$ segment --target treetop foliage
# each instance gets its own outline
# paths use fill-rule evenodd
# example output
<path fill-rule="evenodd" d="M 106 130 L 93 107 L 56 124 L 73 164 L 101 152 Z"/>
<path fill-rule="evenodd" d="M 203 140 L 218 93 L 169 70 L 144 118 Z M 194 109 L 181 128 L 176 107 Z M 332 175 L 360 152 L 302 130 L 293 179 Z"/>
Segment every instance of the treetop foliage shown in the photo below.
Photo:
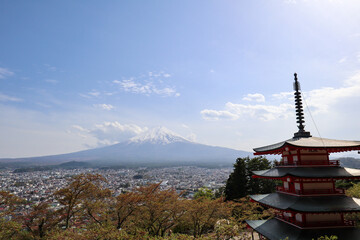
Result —
<path fill-rule="evenodd" d="M 254 194 L 267 193 L 274 191 L 275 185 L 274 181 L 264 179 L 252 178 L 252 171 L 264 170 L 273 167 L 270 161 L 263 157 L 259 157 L 251 158 L 247 157 L 245 158 L 238 158 L 234 166 L 234 171 L 230 175 L 226 183 L 225 190 L 225 194 L 226 200 L 233 200 L 245 197 L 250 194 Z"/>

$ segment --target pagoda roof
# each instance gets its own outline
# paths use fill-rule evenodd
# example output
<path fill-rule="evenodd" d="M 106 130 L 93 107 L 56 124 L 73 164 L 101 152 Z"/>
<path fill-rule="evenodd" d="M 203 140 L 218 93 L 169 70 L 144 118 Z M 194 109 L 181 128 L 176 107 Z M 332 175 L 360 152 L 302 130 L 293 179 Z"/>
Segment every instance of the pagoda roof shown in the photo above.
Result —
<path fill-rule="evenodd" d="M 339 152 L 356 150 L 360 150 L 360 141 L 337 140 L 315 137 L 304 137 L 300 138 L 293 138 L 274 144 L 266 146 L 252 149 L 256 152 L 255 155 L 270 154 L 280 154 L 285 151 L 285 147 L 296 149 L 302 148 L 303 149 L 325 149 L 329 152 Z"/>
<path fill-rule="evenodd" d="M 355 212 L 360 211 L 360 199 L 349 197 L 344 195 L 322 196 L 309 196 L 303 197 L 297 196 L 281 193 L 276 192 L 276 193 L 257 195 L 250 195 L 250 198 L 259 203 L 270 207 L 282 210 L 291 210 L 301 212 L 351 212 Z"/>
<path fill-rule="evenodd" d="M 246 220 L 247 224 L 257 232 L 269 239 L 272 240 L 286 239 L 287 238 L 291 240 L 302 240 L 317 239 L 322 236 L 326 235 L 330 237 L 332 235 L 336 236 L 340 239 L 360 239 L 360 229 L 352 227 L 340 228 L 332 228 L 332 227 L 320 229 L 301 229 L 296 227 L 292 225 L 279 220 L 275 218 L 268 220 Z"/>
<path fill-rule="evenodd" d="M 322 167 L 277 167 L 270 169 L 259 171 L 252 171 L 255 176 L 267 178 L 279 178 L 287 176 L 292 176 L 302 178 L 337 178 L 341 179 L 346 178 L 360 178 L 360 169 L 346 168 L 338 166 L 326 166 Z"/>

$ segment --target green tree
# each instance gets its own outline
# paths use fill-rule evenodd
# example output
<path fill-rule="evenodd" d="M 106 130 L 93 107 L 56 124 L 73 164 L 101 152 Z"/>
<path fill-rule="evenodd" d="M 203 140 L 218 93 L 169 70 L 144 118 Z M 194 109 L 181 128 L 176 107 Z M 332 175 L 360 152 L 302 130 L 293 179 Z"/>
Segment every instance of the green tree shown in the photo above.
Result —
<path fill-rule="evenodd" d="M 330 237 L 326 235 L 324 236 L 320 236 L 322 237 L 317 238 L 317 240 L 336 240 L 339 238 L 337 236 L 331 235 Z"/>
<path fill-rule="evenodd" d="M 230 175 L 226 183 L 225 190 L 225 196 L 226 200 L 231 200 L 243 197 L 247 195 L 247 189 L 246 184 L 247 186 L 246 167 L 246 158 L 238 158 L 235 163 L 234 166 L 234 170 Z"/>
<path fill-rule="evenodd" d="M 237 221 L 241 229 L 245 229 L 247 224 L 246 225 L 246 220 L 253 220 L 264 219 L 262 220 L 268 219 L 274 217 L 275 213 L 275 209 L 269 208 L 264 207 L 257 203 L 253 202 L 250 201 L 249 197 L 243 197 L 245 198 L 238 199 L 232 210 L 232 215 Z"/>
<path fill-rule="evenodd" d="M 336 188 L 346 189 L 344 190 L 346 190 L 350 188 L 355 184 L 360 183 L 360 181 L 359 180 L 355 180 L 351 179 L 353 180 L 337 180 L 335 183 Z"/>
<path fill-rule="evenodd" d="M 272 180 L 263 179 L 257 178 L 253 178 L 253 171 L 263 170 L 268 169 L 272 167 L 272 165 L 270 161 L 263 157 L 256 157 L 254 158 L 248 158 L 246 162 L 247 164 L 246 163 L 247 170 L 246 168 L 247 178 L 248 182 L 247 187 L 248 194 L 261 194 L 268 193 L 274 191 L 275 185 L 274 181 Z"/>
<path fill-rule="evenodd" d="M 347 196 L 352 197 L 359 198 L 360 196 L 360 183 L 352 183 L 352 187 L 348 188 L 345 192 Z M 360 214 L 358 213 L 350 213 L 345 215 L 345 219 L 351 220 L 355 221 L 355 225 L 358 227 L 360 227 Z"/>
<path fill-rule="evenodd" d="M 230 175 L 227 181 L 225 188 L 225 194 L 226 200 L 232 200 L 241 198 L 251 194 L 272 192 L 274 190 L 275 184 L 273 181 L 264 179 L 252 178 L 252 171 L 263 170 L 271 168 L 271 162 L 263 157 L 259 157 L 251 158 L 247 157 L 245 158 L 238 158 L 234 166 L 234 171 Z"/>
<path fill-rule="evenodd" d="M 351 197 L 360 198 L 360 183 L 355 184 L 353 183 L 351 187 L 346 190 L 346 195 L 350 196 Z"/>
<path fill-rule="evenodd" d="M 7 220 L 3 219 L 5 218 L 0 218 L 0 240 L 7 240 L 11 239 L 12 240 L 22 240 L 33 239 L 28 232 L 24 231 L 22 226 L 21 223 L 15 221 Z"/>
<path fill-rule="evenodd" d="M 203 197 L 209 199 L 214 199 L 215 197 L 211 189 L 210 189 L 206 187 L 201 187 L 203 188 L 199 188 L 197 192 L 194 195 L 194 199 L 195 199 Z"/>
<path fill-rule="evenodd" d="M 214 195 L 215 199 L 217 198 L 224 197 L 225 195 L 224 193 L 225 189 L 225 185 L 216 190 L 215 191 Z"/>

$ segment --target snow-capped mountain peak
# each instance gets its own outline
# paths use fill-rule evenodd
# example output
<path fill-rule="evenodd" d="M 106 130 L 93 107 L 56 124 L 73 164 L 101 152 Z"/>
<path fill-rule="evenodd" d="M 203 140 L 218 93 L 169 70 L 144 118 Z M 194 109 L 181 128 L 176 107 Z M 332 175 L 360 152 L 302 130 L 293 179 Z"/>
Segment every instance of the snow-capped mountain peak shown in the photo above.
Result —
<path fill-rule="evenodd" d="M 149 130 L 139 135 L 134 137 L 129 140 L 130 143 L 141 143 L 145 142 L 155 144 L 160 144 L 164 145 L 176 142 L 189 142 L 188 140 L 177 134 L 164 127 L 158 127 Z"/>

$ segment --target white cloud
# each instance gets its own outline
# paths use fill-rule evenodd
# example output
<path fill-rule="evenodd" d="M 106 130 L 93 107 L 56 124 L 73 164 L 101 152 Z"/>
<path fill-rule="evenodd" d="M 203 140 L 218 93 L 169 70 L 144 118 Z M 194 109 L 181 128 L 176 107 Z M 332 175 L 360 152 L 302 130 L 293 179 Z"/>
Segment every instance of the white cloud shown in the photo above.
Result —
<path fill-rule="evenodd" d="M 167 78 L 171 77 L 171 75 L 167 73 L 165 73 L 164 72 L 163 77 Z"/>
<path fill-rule="evenodd" d="M 5 68 L 1 68 L 0 66 L 0 79 L 4 79 L 10 76 L 14 75 L 14 73 L 9 70 Z"/>
<path fill-rule="evenodd" d="M 360 37 L 360 33 L 354 33 L 348 36 L 351 38 L 359 38 Z"/>
<path fill-rule="evenodd" d="M 238 117 L 238 118 L 245 117 L 249 116 L 253 118 L 260 119 L 266 121 L 272 120 L 280 118 L 288 118 L 292 113 L 293 115 L 293 105 L 285 103 L 278 105 L 264 105 L 260 104 L 252 105 L 236 104 L 229 102 L 226 104 L 226 108 L 230 112 Z"/>
<path fill-rule="evenodd" d="M 202 117 L 206 120 L 236 120 L 240 118 L 247 118 L 247 117 L 259 119 L 266 121 L 273 120 L 279 118 L 288 118 L 293 112 L 293 106 L 290 104 L 280 104 L 279 106 L 273 105 L 260 105 L 262 104 L 251 105 L 237 104 L 229 102 L 225 106 L 225 110 L 210 110 L 206 109 L 201 112 Z"/>
<path fill-rule="evenodd" d="M 192 142 L 195 142 L 197 138 L 197 135 L 195 133 L 191 133 L 185 138 Z"/>
<path fill-rule="evenodd" d="M 56 71 L 57 69 L 57 68 L 49 64 L 44 64 L 44 65 L 47 69 L 49 71 Z"/>
<path fill-rule="evenodd" d="M 354 98 L 359 97 L 360 87 L 360 72 L 355 74 L 343 82 L 343 86 L 338 88 L 330 87 L 326 87 L 310 91 L 304 93 L 307 105 L 312 108 L 312 113 L 316 114 L 321 113 L 328 112 L 331 107 L 343 100 L 349 100 Z"/>
<path fill-rule="evenodd" d="M 234 120 L 238 119 L 238 116 L 235 114 L 228 111 L 220 111 L 205 109 L 206 110 L 202 110 L 201 113 L 202 117 L 206 120 L 216 121 L 219 120 Z"/>
<path fill-rule="evenodd" d="M 197 139 L 197 135 L 193 132 L 192 132 L 191 128 L 187 125 L 183 123 L 182 122 L 181 127 L 186 129 L 188 133 L 187 134 L 183 134 L 187 136 L 185 138 L 190 141 L 195 142 Z"/>
<path fill-rule="evenodd" d="M 188 125 L 184 124 L 181 124 L 182 127 L 188 129 L 190 129 Z"/>
<path fill-rule="evenodd" d="M 342 63 L 343 63 L 347 61 L 347 57 L 344 57 L 342 58 L 337 62 Z"/>
<path fill-rule="evenodd" d="M 14 97 L 13 97 L 0 93 L 0 101 L 3 102 L 21 102 L 22 100 L 22 99 Z"/>
<path fill-rule="evenodd" d="M 145 84 L 137 83 L 132 79 L 127 79 L 129 80 L 115 81 L 113 82 L 119 84 L 122 88 L 124 90 L 128 92 L 139 93 L 146 94 L 150 94 L 152 91 L 151 83 Z"/>
<path fill-rule="evenodd" d="M 93 127 L 88 129 L 78 125 L 72 125 L 73 129 L 77 130 L 77 133 L 82 136 L 91 136 L 96 138 L 99 146 L 115 144 L 121 142 L 125 141 L 139 134 L 148 130 L 148 127 L 141 127 L 134 124 L 122 124 L 116 121 L 112 122 L 104 122 L 101 124 L 97 124 Z"/>
<path fill-rule="evenodd" d="M 158 89 L 154 88 L 153 91 L 153 92 L 159 95 L 169 96 L 173 96 L 177 97 L 180 96 L 180 93 L 177 93 L 175 89 L 167 87 L 162 89 Z"/>
<path fill-rule="evenodd" d="M 178 97 L 181 95 L 177 92 L 175 88 L 169 87 L 163 87 L 163 88 L 156 86 L 154 82 L 150 81 L 149 81 L 145 83 L 137 82 L 134 78 L 130 78 L 130 79 L 120 81 L 118 80 L 114 80 L 113 83 L 118 84 L 124 91 L 139 94 L 143 94 L 148 96 L 154 94 L 167 97 L 173 96 Z M 154 75 L 150 71 L 149 75 Z"/>
<path fill-rule="evenodd" d="M 288 99 L 293 99 L 294 93 L 295 92 L 282 92 L 273 94 L 272 93 L 272 97 L 279 100 Z"/>
<path fill-rule="evenodd" d="M 78 125 L 74 125 L 72 126 L 75 130 L 76 129 L 82 132 L 88 132 L 90 131 Z"/>
<path fill-rule="evenodd" d="M 311 2 L 309 3 L 314 2 L 327 2 L 325 1 L 319 1 L 303 0 L 284 0 L 282 1 L 286 4 L 293 4 L 302 3 Z M 342 3 L 343 0 L 328 0 L 326 1 L 332 3 L 332 2 L 336 3 L 337 2 Z"/>
<path fill-rule="evenodd" d="M 58 80 L 52 79 L 45 79 L 44 81 L 48 83 L 55 84 L 59 83 L 58 82 Z"/>
<path fill-rule="evenodd" d="M 101 93 L 95 90 L 93 90 L 85 94 L 80 93 L 79 95 L 82 97 L 86 98 L 99 97 Z"/>
<path fill-rule="evenodd" d="M 84 98 L 89 98 L 91 97 L 86 94 L 79 93 L 79 97 L 80 96 Z"/>
<path fill-rule="evenodd" d="M 264 121 L 268 121 L 283 118 L 287 118 L 294 115 L 294 105 L 293 92 L 281 92 L 272 94 L 273 100 L 280 101 L 279 104 L 272 103 L 270 104 L 246 104 L 227 102 L 224 109 L 216 110 L 212 110 L 206 109 L 200 112 L 204 120 L 234 120 L 248 118 L 259 119 Z M 350 100 L 354 98 L 359 98 L 360 88 L 360 72 L 343 81 L 343 86 L 338 88 L 330 87 L 326 87 L 309 91 L 303 93 L 304 99 L 303 98 L 304 108 L 308 106 L 313 114 L 324 113 L 329 112 L 337 104 L 344 100 Z M 261 100 L 261 94 L 249 94 L 242 100 Z"/>
<path fill-rule="evenodd" d="M 100 95 L 100 92 L 96 91 L 92 90 L 94 91 L 89 92 L 88 94 L 92 96 L 97 97 Z"/>
<path fill-rule="evenodd" d="M 264 102 L 265 102 L 265 99 L 264 95 L 263 95 L 259 93 L 254 93 L 256 94 L 247 94 L 244 98 L 243 96 L 243 100 L 249 101 Z"/>
<path fill-rule="evenodd" d="M 163 72 L 165 71 L 162 71 L 158 72 L 148 72 L 148 77 L 152 78 L 150 79 L 156 78 L 160 78 L 162 77 L 167 78 L 171 77 L 171 74 L 167 73 Z"/>
<path fill-rule="evenodd" d="M 115 107 L 110 104 L 95 104 L 93 105 L 95 108 L 99 108 L 101 109 L 110 111 L 111 110 Z"/>

